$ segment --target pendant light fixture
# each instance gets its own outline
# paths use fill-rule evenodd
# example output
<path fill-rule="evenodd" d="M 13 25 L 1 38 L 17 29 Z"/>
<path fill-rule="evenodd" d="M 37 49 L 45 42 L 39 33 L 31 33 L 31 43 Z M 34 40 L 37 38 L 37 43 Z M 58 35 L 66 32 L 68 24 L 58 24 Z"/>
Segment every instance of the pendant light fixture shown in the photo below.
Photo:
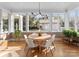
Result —
<path fill-rule="evenodd" d="M 41 6 L 40 8 L 40 1 L 38 4 L 38 14 L 35 15 L 33 12 L 31 13 L 35 19 L 40 20 L 41 19 L 48 18 L 48 16 L 46 15 L 42 15 L 41 10 L 40 12 L 41 8 L 40 10 Z"/>

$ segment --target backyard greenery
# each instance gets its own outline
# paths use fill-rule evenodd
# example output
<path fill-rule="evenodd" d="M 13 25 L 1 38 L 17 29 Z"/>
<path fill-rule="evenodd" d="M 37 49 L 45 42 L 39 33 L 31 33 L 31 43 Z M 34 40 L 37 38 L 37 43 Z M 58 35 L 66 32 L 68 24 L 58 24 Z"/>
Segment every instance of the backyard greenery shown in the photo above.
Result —
<path fill-rule="evenodd" d="M 33 17 L 29 17 L 30 21 L 29 19 L 29 29 L 31 30 L 35 29 L 34 30 L 36 29 L 37 31 L 39 28 L 39 20 L 34 19 Z"/>
<path fill-rule="evenodd" d="M 63 33 L 65 37 L 77 37 L 79 35 L 77 33 L 79 32 L 77 32 L 74 30 L 67 29 L 69 30 L 66 29 L 62 31 L 64 32 Z"/>

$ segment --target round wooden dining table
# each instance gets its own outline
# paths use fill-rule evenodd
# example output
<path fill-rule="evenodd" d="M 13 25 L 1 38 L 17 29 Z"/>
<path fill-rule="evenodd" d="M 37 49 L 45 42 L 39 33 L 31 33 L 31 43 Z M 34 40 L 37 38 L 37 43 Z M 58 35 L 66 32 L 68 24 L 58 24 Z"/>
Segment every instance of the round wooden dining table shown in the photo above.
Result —
<path fill-rule="evenodd" d="M 51 35 L 40 35 L 42 36 L 31 37 L 31 40 L 32 38 L 35 45 L 36 45 L 39 50 L 39 53 L 41 53 L 42 46 L 43 48 L 46 43 L 46 40 L 49 40 L 51 37 Z"/>

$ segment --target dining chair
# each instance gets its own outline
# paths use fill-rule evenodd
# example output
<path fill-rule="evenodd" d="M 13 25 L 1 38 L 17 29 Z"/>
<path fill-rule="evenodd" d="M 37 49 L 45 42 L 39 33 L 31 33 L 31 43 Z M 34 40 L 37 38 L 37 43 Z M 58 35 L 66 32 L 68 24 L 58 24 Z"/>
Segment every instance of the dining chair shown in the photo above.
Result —
<path fill-rule="evenodd" d="M 5 40 L 6 38 L 6 34 L 1 34 L 0 37 L 0 39 Z"/>
<path fill-rule="evenodd" d="M 38 34 L 36 33 L 33 33 L 29 35 L 33 36 L 38 36 Z"/>
<path fill-rule="evenodd" d="M 54 46 L 54 43 L 56 35 L 54 33 L 51 38 L 52 43 Z"/>
<path fill-rule="evenodd" d="M 0 51 L 2 51 L 8 48 L 7 45 L 8 41 L 4 39 L 6 39 L 6 34 L 2 34 L 0 37 L 1 38 L 3 39 L 1 40 L 0 41 Z"/>
<path fill-rule="evenodd" d="M 42 33 L 42 36 L 49 35 L 46 33 Z"/>
<path fill-rule="evenodd" d="M 6 40 L 0 40 L 0 51 L 3 51 L 7 49 L 8 47 L 8 41 Z"/>
<path fill-rule="evenodd" d="M 27 35 L 24 35 L 24 38 L 27 39 Z"/>
<path fill-rule="evenodd" d="M 55 47 L 56 46 L 52 45 L 52 43 L 55 39 L 55 35 L 52 36 L 53 39 L 51 39 L 47 40 L 45 46 L 47 48 L 42 51 L 46 54 L 47 57 L 47 53 L 50 52 L 51 52 L 52 56 L 55 49 Z"/>
<path fill-rule="evenodd" d="M 26 35 L 24 35 L 25 40 L 27 44 L 26 47 L 28 44 L 28 50 L 26 54 L 27 55 L 31 48 L 33 48 L 37 46 L 34 44 L 32 39 L 28 39 Z M 33 50 L 32 53 L 36 51 L 34 50 Z"/>
<path fill-rule="evenodd" d="M 38 34 L 37 33 L 33 33 L 29 35 L 28 38 L 30 38 L 30 39 L 38 36 Z"/>
<path fill-rule="evenodd" d="M 6 38 L 6 34 L 3 34 L 3 40 L 7 39 Z"/>

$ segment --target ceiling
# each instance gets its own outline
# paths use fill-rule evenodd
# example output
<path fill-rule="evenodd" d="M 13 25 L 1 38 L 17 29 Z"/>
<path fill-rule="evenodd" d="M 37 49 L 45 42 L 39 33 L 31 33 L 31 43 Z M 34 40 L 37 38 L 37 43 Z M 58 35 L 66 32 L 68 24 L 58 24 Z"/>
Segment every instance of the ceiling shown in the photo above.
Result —
<path fill-rule="evenodd" d="M 39 10 L 39 3 L 37 2 L 0 2 L 0 7 L 6 9 L 7 9 L 13 12 L 33 12 L 31 11 L 36 12 Z M 70 10 L 75 8 L 79 6 L 79 2 L 40 2 L 40 8 L 41 12 L 64 12 L 66 10 Z"/>

